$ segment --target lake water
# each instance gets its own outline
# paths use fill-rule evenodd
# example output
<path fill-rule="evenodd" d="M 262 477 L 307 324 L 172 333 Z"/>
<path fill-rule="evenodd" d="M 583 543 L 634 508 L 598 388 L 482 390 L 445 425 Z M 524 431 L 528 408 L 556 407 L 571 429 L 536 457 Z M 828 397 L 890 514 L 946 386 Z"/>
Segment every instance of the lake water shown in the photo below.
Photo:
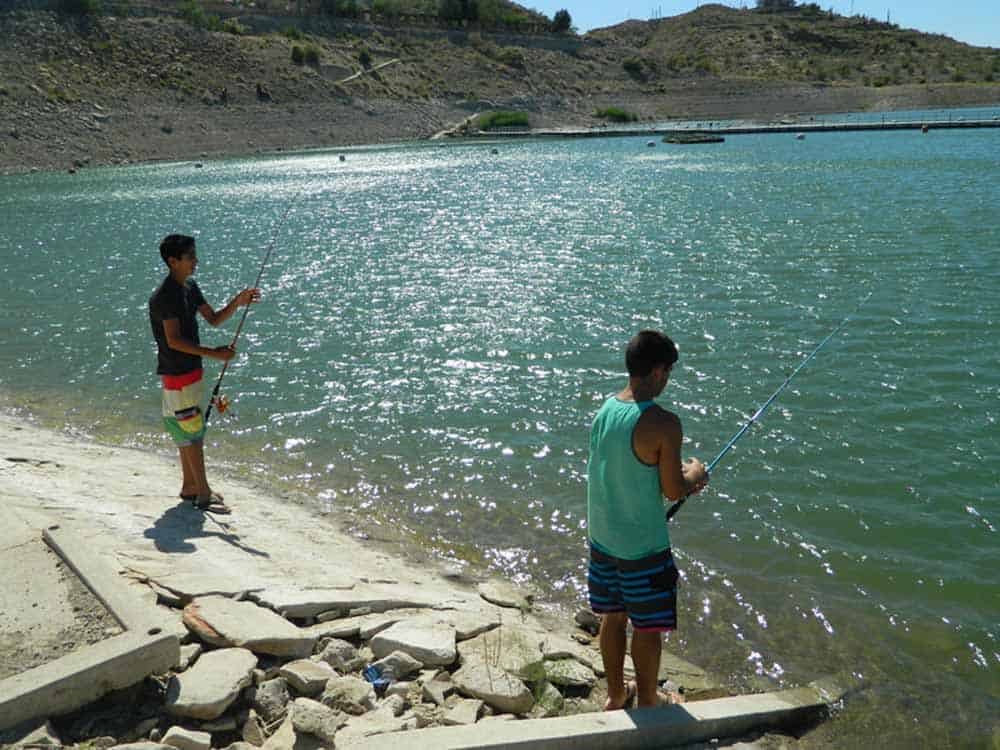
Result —
<path fill-rule="evenodd" d="M 359 528 L 391 528 L 437 556 L 473 561 L 538 588 L 569 611 L 583 600 L 587 438 L 590 420 L 603 399 L 623 385 L 623 344 L 640 327 L 660 327 L 678 341 L 682 359 L 661 402 L 682 416 L 689 453 L 708 461 L 790 372 L 870 291 L 873 295 L 718 467 L 708 491 L 688 503 L 671 527 L 683 576 L 677 651 L 748 690 L 798 685 L 825 674 L 853 676 L 859 686 L 835 718 L 810 736 L 809 743 L 860 747 L 876 736 L 888 747 L 989 747 L 1000 734 L 1000 461 L 1000 368 L 1000 130 L 976 131 L 737 136 L 718 146 L 647 146 L 645 138 L 507 143 L 494 145 L 413 145 L 194 164 L 187 162 L 0 179 L 0 389 L 3 405 L 108 441 L 172 451 L 159 425 L 159 393 L 145 303 L 165 272 L 156 249 L 161 236 L 177 230 L 198 235 L 199 284 L 217 307 L 252 278 L 277 227 L 276 250 L 223 390 L 233 402 L 231 414 L 212 418 L 210 461 L 307 494 L 318 510 L 355 518 Z M 236 325 L 219 332 L 201 325 L 205 344 L 224 344 Z M 286 225 L 276 224 L 294 199 Z"/>

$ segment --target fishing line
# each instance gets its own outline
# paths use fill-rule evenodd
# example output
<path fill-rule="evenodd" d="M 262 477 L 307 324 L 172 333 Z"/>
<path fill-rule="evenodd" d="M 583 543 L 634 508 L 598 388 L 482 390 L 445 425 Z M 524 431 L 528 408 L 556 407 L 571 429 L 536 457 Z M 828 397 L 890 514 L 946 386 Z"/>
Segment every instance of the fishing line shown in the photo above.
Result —
<path fill-rule="evenodd" d="M 261 280 L 272 253 L 279 234 L 301 193 L 301 189 L 293 196 L 274 231 L 271 241 L 267 249 L 258 274 L 252 288 L 259 288 Z M 220 387 L 229 365 L 235 357 L 225 362 L 212 392 L 204 417 L 204 423 L 207 424 L 214 406 L 218 406 L 220 414 L 224 412 L 228 406 L 228 400 L 219 396 Z M 230 347 L 235 349 L 251 306 L 248 303 L 245 307 Z"/>
<path fill-rule="evenodd" d="M 874 294 L 874 290 L 865 296 L 854 310 L 843 319 L 838 326 L 815 347 L 788 376 L 778 389 L 760 406 L 756 412 L 729 441 L 716 457 L 706 466 L 706 472 L 710 475 L 714 468 L 742 437 L 755 422 L 762 417 L 765 412 L 792 380 L 816 355 L 832 338 L 844 328 L 849 321 Z M 679 511 L 690 495 L 688 495 L 672 505 L 665 514 L 668 521 Z"/>

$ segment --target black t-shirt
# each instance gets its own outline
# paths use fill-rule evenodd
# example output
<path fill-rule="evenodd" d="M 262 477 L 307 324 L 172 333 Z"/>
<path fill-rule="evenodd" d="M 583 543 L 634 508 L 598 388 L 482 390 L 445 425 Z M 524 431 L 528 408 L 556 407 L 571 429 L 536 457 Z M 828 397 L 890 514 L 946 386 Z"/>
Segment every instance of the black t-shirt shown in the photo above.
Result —
<path fill-rule="evenodd" d="M 152 331 L 158 347 L 158 358 L 157 375 L 180 375 L 202 368 L 202 357 L 171 349 L 168 345 L 164 331 L 163 320 L 178 319 L 180 326 L 180 336 L 197 345 L 200 344 L 196 315 L 199 307 L 206 302 L 194 279 L 189 279 L 181 286 L 169 274 L 149 299 L 149 314 Z"/>

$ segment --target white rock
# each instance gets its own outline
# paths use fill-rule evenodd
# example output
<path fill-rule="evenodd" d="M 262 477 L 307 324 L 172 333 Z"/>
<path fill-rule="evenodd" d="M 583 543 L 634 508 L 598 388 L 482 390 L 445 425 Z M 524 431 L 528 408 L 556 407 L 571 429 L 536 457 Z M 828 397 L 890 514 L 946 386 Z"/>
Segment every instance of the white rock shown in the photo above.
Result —
<path fill-rule="evenodd" d="M 207 732 L 190 730 L 177 726 L 173 726 L 165 733 L 162 743 L 181 750 L 210 750 L 211 746 L 211 734 Z"/>
<path fill-rule="evenodd" d="M 574 659 L 547 660 L 543 663 L 546 679 L 556 685 L 580 687 L 593 687 L 596 683 L 597 678 L 592 670 Z"/>
<path fill-rule="evenodd" d="M 165 709 L 172 715 L 207 720 L 218 718 L 236 699 L 242 690 L 252 682 L 252 671 L 257 663 L 257 658 L 248 650 L 240 648 L 228 648 L 203 654 L 192 668 L 171 678 L 168 685 Z"/>
<path fill-rule="evenodd" d="M 400 622 L 377 634 L 371 640 L 370 645 L 376 657 L 381 658 L 395 651 L 403 651 L 426 665 L 436 665 L 447 666 L 455 661 L 457 654 L 454 628 L 448 625 L 429 625 L 425 623 L 412 624 L 404 621 Z"/>
<path fill-rule="evenodd" d="M 181 659 L 178 667 L 178 671 L 185 671 L 194 664 L 202 652 L 203 648 L 200 643 L 181 645 L 180 650 Z"/>
<path fill-rule="evenodd" d="M 177 726 L 171 726 L 165 733 L 160 743 L 179 750 L 210 750 L 211 744 L 211 737 L 210 733 L 203 731 L 197 731 Z"/>
<path fill-rule="evenodd" d="M 534 703 L 533 696 L 525 684 L 517 677 L 506 672 L 502 668 L 478 661 L 470 661 L 462 666 L 453 676 L 453 681 L 460 691 L 467 696 L 481 699 L 497 710 L 506 713 L 524 713 L 530 710 Z"/>
<path fill-rule="evenodd" d="M 532 596 L 508 583 L 501 581 L 490 581 L 479 584 L 478 591 L 481 597 L 487 601 L 499 606 L 518 609 L 524 611 L 530 609 Z"/>
<path fill-rule="evenodd" d="M 250 700 L 252 706 L 266 723 L 272 723 L 285 713 L 286 707 L 291 699 L 285 678 L 278 677 L 261 683 L 254 690 Z"/>
<path fill-rule="evenodd" d="M 289 587 L 273 587 L 254 592 L 251 596 L 258 602 L 290 617 L 300 618 L 313 617 L 323 612 L 335 609 L 350 611 L 366 608 L 373 612 L 410 607 L 429 607 L 437 604 L 428 596 L 414 596 L 412 586 L 389 584 L 346 583 L 344 588 L 333 587 L 320 590 L 305 590 Z"/>
<path fill-rule="evenodd" d="M 301 659 L 284 664 L 281 668 L 279 674 L 287 681 L 289 685 L 301 695 L 308 696 L 316 695 L 323 691 L 328 680 L 336 675 L 335 670 L 325 661 L 315 662 L 308 659 Z"/>
<path fill-rule="evenodd" d="M 447 725 L 467 725 L 476 723 L 483 705 L 483 701 L 478 699 L 462 699 L 446 713 L 443 719 L 443 723 Z"/>
<path fill-rule="evenodd" d="M 355 671 L 364 666 L 364 662 L 359 657 L 357 649 L 349 642 L 336 638 L 330 638 L 317 658 L 334 669 L 343 673 Z"/>
<path fill-rule="evenodd" d="M 238 601 L 222 596 L 198 597 L 184 608 L 184 624 L 201 639 L 214 645 L 243 647 L 258 653 L 280 656 L 307 656 L 311 654 L 316 639 L 272 611 L 248 601 Z"/>
<path fill-rule="evenodd" d="M 454 690 L 454 685 L 450 683 L 435 681 L 432 680 L 425 683 L 422 687 L 422 695 L 425 700 L 433 703 L 439 706 L 444 706 L 448 695 Z"/>
<path fill-rule="evenodd" d="M 458 644 L 458 650 L 463 664 L 469 661 L 480 661 L 502 669 L 523 680 L 534 682 L 544 678 L 544 658 L 540 645 L 543 636 L 535 631 L 513 625 L 504 625 L 498 628 Z"/>
<path fill-rule="evenodd" d="M 556 687 L 551 683 L 547 681 L 541 681 L 535 685 L 534 696 L 536 703 L 535 710 L 539 711 L 542 717 L 556 716 L 561 712 L 564 706 L 564 697 Z"/>
<path fill-rule="evenodd" d="M 342 712 L 354 715 L 359 715 L 375 708 L 375 692 L 371 684 L 361 679 L 351 676 L 331 678 L 328 682 L 320 700 L 324 705 Z"/>
<path fill-rule="evenodd" d="M 292 705 L 291 714 L 293 727 L 297 733 L 312 735 L 331 745 L 335 744 L 335 736 L 340 728 L 346 723 L 345 715 L 309 698 L 297 698 Z"/>
<path fill-rule="evenodd" d="M 367 714 L 349 719 L 347 723 L 338 733 L 336 741 L 338 750 L 342 748 L 348 748 L 361 742 L 364 738 L 379 734 L 402 731 L 407 728 L 407 720 L 394 715 L 391 707 L 385 707 Z"/>
<path fill-rule="evenodd" d="M 414 658 L 407 653 L 402 651 L 393 651 L 393 652 L 374 663 L 373 666 L 378 667 L 381 671 L 382 676 L 394 680 L 399 680 L 418 670 L 422 669 L 424 665 L 418 660 Z"/>

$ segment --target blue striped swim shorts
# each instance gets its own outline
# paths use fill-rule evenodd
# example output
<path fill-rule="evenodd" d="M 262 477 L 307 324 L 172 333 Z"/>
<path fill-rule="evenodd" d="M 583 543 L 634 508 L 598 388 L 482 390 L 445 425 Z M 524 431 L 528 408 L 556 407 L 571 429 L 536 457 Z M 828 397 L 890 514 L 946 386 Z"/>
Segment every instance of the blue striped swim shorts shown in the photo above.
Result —
<path fill-rule="evenodd" d="M 679 575 L 669 548 L 638 560 L 626 560 L 611 556 L 591 545 L 588 579 L 589 598 L 591 609 L 598 614 L 626 612 L 635 631 L 669 631 L 676 629 L 676 594 Z"/>

